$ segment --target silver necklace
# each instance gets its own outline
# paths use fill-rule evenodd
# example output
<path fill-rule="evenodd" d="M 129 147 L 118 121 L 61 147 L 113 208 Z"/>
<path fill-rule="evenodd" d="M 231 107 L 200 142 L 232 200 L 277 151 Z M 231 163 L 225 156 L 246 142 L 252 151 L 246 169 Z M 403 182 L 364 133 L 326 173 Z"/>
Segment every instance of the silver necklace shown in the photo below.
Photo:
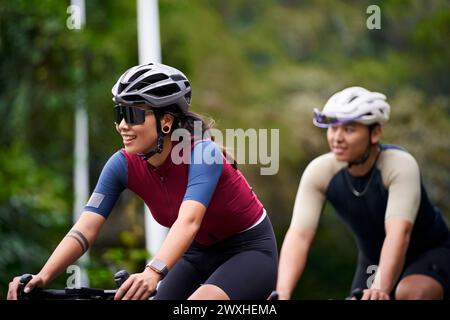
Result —
<path fill-rule="evenodd" d="M 350 175 L 347 169 L 343 171 L 345 171 L 345 179 L 349 188 L 353 195 L 357 197 L 361 197 L 365 195 L 366 194 L 373 179 L 375 171 L 375 167 L 377 163 L 381 150 L 380 150 L 377 155 L 376 159 L 372 168 L 372 171 L 368 181 L 366 185 L 362 191 L 361 192 L 357 190 L 356 189 L 352 184 L 350 180 Z"/>

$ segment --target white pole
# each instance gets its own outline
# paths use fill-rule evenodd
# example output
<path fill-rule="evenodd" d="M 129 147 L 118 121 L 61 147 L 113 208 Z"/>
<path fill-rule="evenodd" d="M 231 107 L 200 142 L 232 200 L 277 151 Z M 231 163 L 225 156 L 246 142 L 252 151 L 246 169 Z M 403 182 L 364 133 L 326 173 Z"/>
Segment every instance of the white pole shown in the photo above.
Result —
<path fill-rule="evenodd" d="M 139 57 L 139 62 L 140 64 L 152 62 L 161 62 L 161 55 L 160 34 L 159 25 L 158 4 L 158 0 L 138 0 L 137 6 L 138 14 L 138 35 Z"/>
<path fill-rule="evenodd" d="M 137 0 L 138 30 L 139 62 L 141 64 L 152 62 L 161 62 L 161 51 L 159 25 L 158 4 L 158 0 Z M 145 206 L 145 221 L 146 247 L 151 256 L 154 256 L 164 240 L 167 234 L 168 229 L 157 223 L 153 218 L 147 206 Z"/>
<path fill-rule="evenodd" d="M 74 223 L 78 220 L 88 199 L 89 185 L 89 167 L 88 158 L 89 154 L 88 125 L 88 116 L 86 110 L 86 106 L 84 86 L 84 70 L 76 70 L 79 76 L 77 78 L 75 121 L 74 161 L 74 194 L 73 219 Z M 71 0 L 71 6 L 76 9 L 73 11 L 78 27 L 74 29 L 80 31 L 85 24 L 85 0 Z M 81 268 L 80 280 L 79 285 L 89 287 L 89 281 L 85 267 L 89 261 L 88 251 L 77 261 Z M 83 60 L 78 68 L 84 68 Z"/>

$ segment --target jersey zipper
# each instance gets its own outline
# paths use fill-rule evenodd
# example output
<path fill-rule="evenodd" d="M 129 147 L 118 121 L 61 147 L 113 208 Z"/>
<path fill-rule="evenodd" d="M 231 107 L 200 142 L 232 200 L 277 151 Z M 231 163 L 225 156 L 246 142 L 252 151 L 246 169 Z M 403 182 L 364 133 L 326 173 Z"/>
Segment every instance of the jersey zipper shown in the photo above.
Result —
<path fill-rule="evenodd" d="M 165 192 L 166 196 L 166 200 L 168 207 L 168 212 L 171 217 L 173 213 L 173 212 L 171 203 L 168 190 L 167 191 L 166 177 L 162 176 L 160 176 L 160 179 L 161 185 Z"/>

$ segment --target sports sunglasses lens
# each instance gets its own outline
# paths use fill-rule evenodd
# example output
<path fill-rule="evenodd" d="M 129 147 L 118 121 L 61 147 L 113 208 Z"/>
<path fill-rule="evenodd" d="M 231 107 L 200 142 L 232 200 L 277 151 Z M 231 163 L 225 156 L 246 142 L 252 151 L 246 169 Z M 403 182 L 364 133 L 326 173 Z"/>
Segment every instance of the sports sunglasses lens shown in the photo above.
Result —
<path fill-rule="evenodd" d="M 145 119 L 145 110 L 139 108 L 133 107 L 125 107 L 125 111 L 124 113 L 125 117 L 125 121 L 130 124 L 139 124 L 144 123 Z"/>
<path fill-rule="evenodd" d="M 114 107 L 116 122 L 117 124 L 121 124 L 119 123 L 121 122 L 123 118 L 123 114 L 122 109 L 120 106 L 116 106 Z"/>
<path fill-rule="evenodd" d="M 119 124 L 124 118 L 126 123 L 131 124 L 139 124 L 144 123 L 145 119 L 145 110 L 138 108 L 134 107 L 122 106 L 115 106 L 114 108 L 116 116 L 116 123 Z"/>

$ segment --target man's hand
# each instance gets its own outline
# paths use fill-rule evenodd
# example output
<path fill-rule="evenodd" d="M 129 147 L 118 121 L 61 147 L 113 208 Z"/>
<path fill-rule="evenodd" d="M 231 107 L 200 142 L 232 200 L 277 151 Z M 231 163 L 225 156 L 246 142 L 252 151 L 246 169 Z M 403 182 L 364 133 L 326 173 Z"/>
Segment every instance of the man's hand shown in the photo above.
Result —
<path fill-rule="evenodd" d="M 362 297 L 361 300 L 390 300 L 390 295 L 385 292 L 381 290 L 377 289 L 365 289 Z"/>

